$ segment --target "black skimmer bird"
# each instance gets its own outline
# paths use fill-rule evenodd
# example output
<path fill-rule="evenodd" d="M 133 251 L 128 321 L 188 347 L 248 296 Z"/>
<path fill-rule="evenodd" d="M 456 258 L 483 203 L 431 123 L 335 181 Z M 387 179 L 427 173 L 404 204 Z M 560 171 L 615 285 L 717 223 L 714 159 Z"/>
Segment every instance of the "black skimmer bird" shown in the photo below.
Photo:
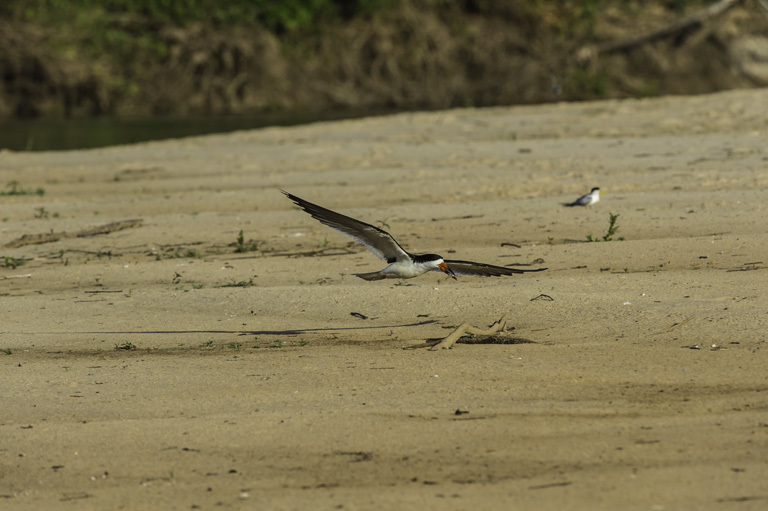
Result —
<path fill-rule="evenodd" d="M 597 203 L 600 199 L 600 188 L 596 187 L 591 190 L 591 192 L 580 197 L 574 201 L 570 203 L 564 203 L 563 205 L 568 207 L 579 206 L 588 206 Z"/>
<path fill-rule="evenodd" d="M 390 278 L 406 279 L 419 276 L 429 271 L 442 271 L 456 280 L 456 275 L 485 276 L 500 276 L 542 271 L 547 268 L 525 270 L 468 261 L 448 260 L 437 254 L 410 254 L 387 232 L 377 227 L 322 207 L 281 190 L 288 198 L 318 221 L 331 228 L 349 236 L 359 243 L 365 246 L 381 259 L 386 260 L 389 266 L 375 272 L 353 274 L 368 281 Z"/>

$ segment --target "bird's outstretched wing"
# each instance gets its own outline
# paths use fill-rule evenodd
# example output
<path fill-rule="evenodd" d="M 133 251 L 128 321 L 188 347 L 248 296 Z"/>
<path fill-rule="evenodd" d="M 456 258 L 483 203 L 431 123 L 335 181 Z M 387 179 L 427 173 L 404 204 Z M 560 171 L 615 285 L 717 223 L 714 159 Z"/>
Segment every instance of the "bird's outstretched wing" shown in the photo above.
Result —
<path fill-rule="evenodd" d="M 517 274 L 531 272 L 536 272 L 545 270 L 548 268 L 530 269 L 521 269 L 498 266 L 482 263 L 468 261 L 452 260 L 445 260 L 446 265 L 455 273 L 459 275 L 480 276 L 500 276 Z"/>
<path fill-rule="evenodd" d="M 377 227 L 322 207 L 307 201 L 285 191 L 280 190 L 291 200 L 314 218 L 329 227 L 351 237 L 353 239 L 366 247 L 378 257 L 391 263 L 400 260 L 409 258 L 409 254 L 399 245 L 389 233 Z"/>

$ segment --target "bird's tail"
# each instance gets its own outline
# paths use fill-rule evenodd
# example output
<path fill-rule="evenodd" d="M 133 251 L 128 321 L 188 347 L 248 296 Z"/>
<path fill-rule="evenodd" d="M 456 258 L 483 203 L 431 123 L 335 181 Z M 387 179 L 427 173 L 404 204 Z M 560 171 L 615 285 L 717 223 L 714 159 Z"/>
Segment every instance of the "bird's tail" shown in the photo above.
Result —
<path fill-rule="evenodd" d="M 384 279 L 386 277 L 381 273 L 377 271 L 376 272 L 362 273 L 352 274 L 354 275 L 365 280 L 371 281 Z"/>

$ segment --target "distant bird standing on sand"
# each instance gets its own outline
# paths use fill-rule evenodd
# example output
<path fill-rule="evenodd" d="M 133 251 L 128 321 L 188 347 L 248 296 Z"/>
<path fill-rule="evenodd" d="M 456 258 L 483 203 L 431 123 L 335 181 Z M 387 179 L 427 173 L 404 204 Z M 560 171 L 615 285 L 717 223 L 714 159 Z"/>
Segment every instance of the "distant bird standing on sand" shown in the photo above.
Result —
<path fill-rule="evenodd" d="M 498 266 L 468 261 L 452 260 L 444 260 L 441 255 L 433 254 L 414 255 L 404 250 L 390 234 L 379 228 L 314 204 L 281 190 L 288 198 L 321 223 L 350 237 L 370 250 L 379 258 L 387 261 L 389 265 L 383 269 L 375 272 L 353 274 L 360 278 L 371 281 L 389 278 L 399 278 L 403 279 L 417 277 L 429 271 L 442 271 L 456 280 L 456 275 L 487 276 L 498 276 L 547 270 L 544 268 L 527 270 Z"/>
<path fill-rule="evenodd" d="M 596 187 L 591 190 L 591 192 L 580 197 L 574 201 L 569 203 L 562 204 L 567 207 L 580 206 L 588 206 L 597 203 L 600 199 L 600 188 Z"/>

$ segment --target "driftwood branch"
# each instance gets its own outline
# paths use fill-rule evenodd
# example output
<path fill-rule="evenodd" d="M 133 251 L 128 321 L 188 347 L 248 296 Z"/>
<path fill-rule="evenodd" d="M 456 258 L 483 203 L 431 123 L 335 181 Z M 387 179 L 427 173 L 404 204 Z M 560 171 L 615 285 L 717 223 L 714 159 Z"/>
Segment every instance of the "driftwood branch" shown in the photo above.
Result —
<path fill-rule="evenodd" d="M 664 37 L 679 33 L 721 14 L 743 0 L 720 0 L 705 8 L 656 30 L 643 34 L 618 41 L 607 42 L 596 46 L 584 46 L 577 51 L 576 58 L 579 62 L 591 62 L 601 55 L 616 52 L 624 51 Z"/>
<path fill-rule="evenodd" d="M 441 340 L 427 342 L 419 345 L 407 347 L 407 349 L 413 349 L 427 347 L 431 349 L 450 349 L 463 336 L 467 334 L 489 336 L 504 330 L 507 320 L 507 313 L 488 328 L 484 330 L 475 327 L 467 323 L 461 325 L 448 336 Z"/>
<path fill-rule="evenodd" d="M 131 219 L 105 224 L 91 228 L 81 230 L 76 233 L 60 232 L 53 232 L 38 234 L 26 234 L 4 245 L 4 248 L 16 248 L 28 245 L 50 243 L 66 238 L 81 237 L 88 237 L 105 234 L 126 229 L 139 227 L 143 224 L 143 219 Z"/>

